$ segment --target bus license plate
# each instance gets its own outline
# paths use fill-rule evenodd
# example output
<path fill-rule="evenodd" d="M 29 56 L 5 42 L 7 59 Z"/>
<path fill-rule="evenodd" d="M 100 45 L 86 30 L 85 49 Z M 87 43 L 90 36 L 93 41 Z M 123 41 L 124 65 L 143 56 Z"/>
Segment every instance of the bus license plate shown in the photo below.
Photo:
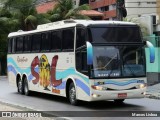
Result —
<path fill-rule="evenodd" d="M 118 98 L 126 98 L 127 97 L 127 93 L 118 93 Z"/>

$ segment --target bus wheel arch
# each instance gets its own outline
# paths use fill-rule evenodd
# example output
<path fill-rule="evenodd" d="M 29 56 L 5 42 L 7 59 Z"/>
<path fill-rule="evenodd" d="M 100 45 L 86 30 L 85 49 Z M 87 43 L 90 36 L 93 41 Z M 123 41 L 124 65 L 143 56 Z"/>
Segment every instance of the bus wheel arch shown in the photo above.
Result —
<path fill-rule="evenodd" d="M 78 100 L 76 99 L 77 93 L 76 88 L 75 81 L 71 79 L 68 79 L 66 83 L 66 96 L 69 101 L 72 105 L 77 105 L 78 104 Z M 71 97 L 71 96 L 75 96 L 76 97 Z"/>

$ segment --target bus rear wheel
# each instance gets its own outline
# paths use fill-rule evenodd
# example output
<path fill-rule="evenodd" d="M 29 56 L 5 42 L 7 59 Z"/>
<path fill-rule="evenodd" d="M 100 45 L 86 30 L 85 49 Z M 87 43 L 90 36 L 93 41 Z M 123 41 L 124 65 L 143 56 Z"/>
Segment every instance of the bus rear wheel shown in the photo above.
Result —
<path fill-rule="evenodd" d="M 76 98 L 76 90 L 74 84 L 75 83 L 71 83 L 69 87 L 69 97 L 68 95 L 69 99 L 69 102 L 73 105 L 77 105 L 78 103 L 78 102 Z"/>
<path fill-rule="evenodd" d="M 30 90 L 29 90 L 27 78 L 25 76 L 24 81 L 24 94 L 27 96 L 31 95 L 30 94 Z"/>
<path fill-rule="evenodd" d="M 17 88 L 19 93 L 21 94 L 25 94 L 24 93 L 23 81 L 22 80 L 19 76 L 18 81 Z"/>

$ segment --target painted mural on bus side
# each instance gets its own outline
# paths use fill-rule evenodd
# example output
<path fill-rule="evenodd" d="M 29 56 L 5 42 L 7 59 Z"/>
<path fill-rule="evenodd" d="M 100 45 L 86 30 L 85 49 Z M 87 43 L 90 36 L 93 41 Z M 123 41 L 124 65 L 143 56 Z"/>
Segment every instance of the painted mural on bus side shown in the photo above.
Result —
<path fill-rule="evenodd" d="M 58 55 L 55 55 L 52 59 L 51 65 L 50 65 L 47 57 L 44 53 L 39 59 L 37 55 L 33 60 L 31 64 L 31 74 L 36 78 L 32 80 L 33 85 L 34 84 L 38 84 L 44 88 L 44 90 L 49 90 L 49 85 L 54 86 L 52 87 L 56 87 L 58 86 L 62 83 L 62 79 L 56 80 L 56 68 L 58 59 Z M 35 69 L 37 67 L 38 65 L 39 70 L 37 73 Z"/>

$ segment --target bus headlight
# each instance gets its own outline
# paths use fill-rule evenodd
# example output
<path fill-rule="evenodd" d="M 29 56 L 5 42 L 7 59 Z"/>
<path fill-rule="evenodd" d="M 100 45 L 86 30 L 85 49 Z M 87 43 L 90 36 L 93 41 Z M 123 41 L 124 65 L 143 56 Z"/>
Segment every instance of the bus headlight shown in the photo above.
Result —
<path fill-rule="evenodd" d="M 101 86 L 93 86 L 95 85 L 91 86 L 93 89 L 98 90 L 103 90 L 105 89 Z"/>
<path fill-rule="evenodd" d="M 146 87 L 146 84 L 138 84 L 140 85 L 136 86 L 137 89 L 141 89 Z"/>

